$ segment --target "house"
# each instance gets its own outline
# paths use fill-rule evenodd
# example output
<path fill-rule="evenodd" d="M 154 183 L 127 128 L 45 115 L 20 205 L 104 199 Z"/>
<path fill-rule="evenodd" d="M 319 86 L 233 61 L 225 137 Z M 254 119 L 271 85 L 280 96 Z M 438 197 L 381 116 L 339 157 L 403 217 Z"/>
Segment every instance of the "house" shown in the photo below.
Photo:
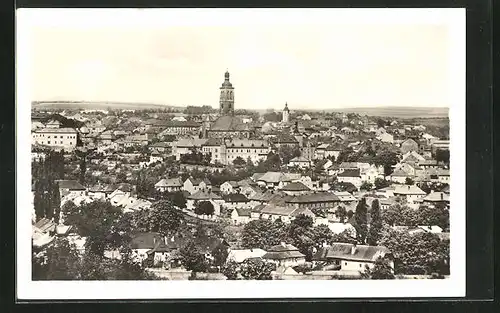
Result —
<path fill-rule="evenodd" d="M 173 249 L 167 245 L 170 238 L 165 237 L 153 232 L 147 233 L 141 233 L 134 235 L 131 241 L 130 246 L 132 251 L 133 259 L 137 261 L 141 262 L 149 258 L 153 259 L 155 264 L 166 261 L 169 254 Z"/>
<path fill-rule="evenodd" d="M 369 166 L 371 167 L 361 169 L 360 175 L 362 181 L 367 182 L 374 184 L 375 180 L 378 178 L 383 178 L 383 174 L 382 176 L 380 172 L 381 172 L 379 168 L 378 169 L 375 165 Z"/>
<path fill-rule="evenodd" d="M 184 121 L 180 121 L 176 120 L 168 121 L 161 125 L 163 129 L 162 135 L 174 135 L 178 136 L 191 135 L 198 135 L 201 129 L 201 124 L 196 122 L 190 121 L 186 121 L 184 117 Z"/>
<path fill-rule="evenodd" d="M 230 212 L 232 209 L 239 208 L 250 208 L 249 202 L 251 201 L 245 196 L 246 195 L 235 193 L 237 194 L 231 194 L 223 195 L 222 198 L 224 201 L 223 207 L 229 210 Z"/>
<path fill-rule="evenodd" d="M 60 196 L 63 197 L 66 195 L 71 194 L 79 195 L 83 196 L 86 192 L 86 188 L 78 182 L 75 180 L 55 180 L 59 187 Z"/>
<path fill-rule="evenodd" d="M 257 183 L 263 187 L 279 189 L 286 185 L 288 183 L 300 179 L 301 175 L 299 174 L 288 173 L 278 172 L 268 172 L 258 178 Z"/>
<path fill-rule="evenodd" d="M 418 163 L 422 162 L 426 161 L 426 159 L 418 153 L 415 151 L 409 151 L 402 156 L 401 163 L 407 163 L 413 165 L 420 164 Z"/>
<path fill-rule="evenodd" d="M 441 203 L 448 205 L 449 205 L 450 201 L 450 195 L 444 192 L 437 192 L 433 191 L 426 196 L 422 199 L 422 203 L 429 205 L 435 205 Z"/>
<path fill-rule="evenodd" d="M 220 196 L 209 191 L 200 190 L 187 197 L 187 201 L 186 206 L 188 210 L 194 211 L 199 202 L 207 201 L 211 203 L 214 207 L 214 211 L 213 215 L 218 216 L 221 212 L 221 207 L 224 203 L 224 200 Z"/>
<path fill-rule="evenodd" d="M 356 168 L 357 169 L 346 169 L 341 172 L 337 174 L 337 180 L 340 182 L 346 183 L 350 183 L 357 187 L 358 189 L 362 185 L 362 181 L 360 169 Z"/>
<path fill-rule="evenodd" d="M 98 184 L 93 186 L 88 189 L 88 195 L 93 198 L 98 199 L 106 199 L 115 189 L 110 185 L 102 184 Z"/>
<path fill-rule="evenodd" d="M 304 157 L 299 156 L 290 160 L 288 164 L 288 167 L 295 167 L 302 168 L 300 169 L 310 168 L 312 164 L 312 162 L 311 160 Z"/>
<path fill-rule="evenodd" d="M 293 196 L 295 196 L 305 194 L 311 192 L 311 189 L 302 183 L 300 182 L 291 182 L 293 183 L 289 183 L 282 188 L 281 190 L 288 195 Z"/>
<path fill-rule="evenodd" d="M 167 153 L 167 152 L 171 151 L 171 143 L 165 142 L 158 142 L 149 146 L 149 147 L 152 152 L 157 152 L 161 154 Z"/>
<path fill-rule="evenodd" d="M 277 204 L 269 203 L 259 209 L 259 218 L 264 219 L 268 219 L 272 221 L 280 220 L 285 223 L 289 223 L 299 215 L 305 215 L 310 217 L 314 219 L 315 215 L 307 208 L 299 208 L 291 206 L 287 206 L 282 204 Z M 252 212 L 256 212 L 253 208 Z"/>
<path fill-rule="evenodd" d="M 123 206 L 123 211 L 124 213 L 129 212 L 138 211 L 151 208 L 152 203 L 150 201 L 133 197 L 130 197 L 128 203 L 124 205 Z"/>
<path fill-rule="evenodd" d="M 330 246 L 320 248 L 313 256 L 313 262 L 327 262 L 331 264 L 336 265 L 338 270 L 345 272 L 353 272 L 355 273 L 362 272 L 367 268 L 373 268 L 378 258 L 386 258 L 390 260 L 390 266 L 394 269 L 393 255 L 385 246 L 370 246 L 345 243 L 334 243 Z"/>
<path fill-rule="evenodd" d="M 419 151 L 419 147 L 418 143 L 414 140 L 410 138 L 401 143 L 400 149 L 401 151 L 401 153 L 405 154 L 412 151 Z"/>
<path fill-rule="evenodd" d="M 191 153 L 193 149 L 201 149 L 203 145 L 207 142 L 207 139 L 189 138 L 191 139 L 180 139 L 172 143 L 172 153 L 176 158 L 176 160 L 180 160 L 181 156 L 186 154 L 190 154 Z"/>
<path fill-rule="evenodd" d="M 161 192 L 174 192 L 181 191 L 182 186 L 183 188 L 183 184 L 180 179 L 181 178 L 171 178 L 169 179 L 162 179 L 158 182 L 155 185 L 155 189 Z"/>
<path fill-rule="evenodd" d="M 287 206 L 304 209 L 306 208 L 310 210 L 315 209 L 321 209 L 327 211 L 335 206 L 340 203 L 340 199 L 333 193 L 321 191 L 290 197 L 285 198 L 285 202 Z"/>
<path fill-rule="evenodd" d="M 298 248 L 290 244 L 287 244 L 283 242 L 281 244 L 273 246 L 268 249 L 267 253 L 262 256 L 264 260 L 275 263 L 278 266 L 292 267 L 301 264 L 305 263 L 305 255 L 299 252 Z"/>
<path fill-rule="evenodd" d="M 76 130 L 72 128 L 44 128 L 38 129 L 32 132 L 32 143 L 35 144 L 40 145 L 69 150 L 73 150 L 77 144 L 78 134 Z"/>
<path fill-rule="evenodd" d="M 377 139 L 383 142 L 389 143 L 393 143 L 394 141 L 394 137 L 393 135 L 386 132 L 384 132 L 377 136 Z"/>
<path fill-rule="evenodd" d="M 190 194 L 194 194 L 200 190 L 210 189 L 211 187 L 211 183 L 206 179 L 203 180 L 199 179 L 194 179 L 193 177 L 189 177 L 184 182 L 182 188 L 182 190 L 184 190 L 190 193 Z"/>
<path fill-rule="evenodd" d="M 221 193 L 226 194 L 237 193 L 240 187 L 237 181 L 227 181 L 220 185 L 220 189 Z"/>
<path fill-rule="evenodd" d="M 433 169 L 438 168 L 438 163 L 436 160 L 428 159 L 424 159 L 426 160 L 419 161 L 418 164 L 420 167 L 424 169 L 428 169 L 433 168 Z"/>
<path fill-rule="evenodd" d="M 414 185 L 399 185 L 395 187 L 394 194 L 395 196 L 400 197 L 404 199 L 409 203 L 414 203 L 419 200 L 426 196 L 426 193 L 419 188 L 418 186 Z"/>
<path fill-rule="evenodd" d="M 245 162 L 249 159 L 255 164 L 262 160 L 265 160 L 271 149 L 269 145 L 266 141 L 262 140 L 238 139 L 233 139 L 229 141 L 226 141 L 223 147 L 225 151 L 221 157 L 221 164 L 232 164 L 236 158 L 242 158 Z"/>
<path fill-rule="evenodd" d="M 266 251 L 262 249 L 257 248 L 255 249 L 231 249 L 228 254 L 227 261 L 232 261 L 237 263 L 241 263 L 249 259 L 259 259 L 263 257 L 267 252 Z"/>
<path fill-rule="evenodd" d="M 405 184 L 406 180 L 406 179 L 412 177 L 408 173 L 400 169 L 396 169 L 389 177 L 389 179 L 392 183 L 393 182 L 401 184 Z"/>
<path fill-rule="evenodd" d="M 234 208 L 231 213 L 231 221 L 235 224 L 237 225 L 244 224 L 248 223 L 251 219 L 251 209 L 245 208 Z"/>
<path fill-rule="evenodd" d="M 449 184 L 450 182 L 450 171 L 446 169 L 439 169 L 437 173 L 439 182 L 445 184 Z"/>

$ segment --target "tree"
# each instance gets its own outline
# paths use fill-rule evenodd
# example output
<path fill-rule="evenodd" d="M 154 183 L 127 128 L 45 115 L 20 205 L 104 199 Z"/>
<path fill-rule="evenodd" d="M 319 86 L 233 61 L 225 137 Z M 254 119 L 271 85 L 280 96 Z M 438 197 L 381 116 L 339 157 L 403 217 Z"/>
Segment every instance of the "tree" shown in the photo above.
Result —
<path fill-rule="evenodd" d="M 421 206 L 416 213 L 416 218 L 418 225 L 427 226 L 432 226 L 436 225 L 440 227 L 446 231 L 449 227 L 449 210 L 445 204 L 439 203 L 433 207 L 427 206 Z"/>
<path fill-rule="evenodd" d="M 300 150 L 298 146 L 293 146 L 293 147 L 285 145 L 286 146 L 280 146 L 278 150 L 278 153 L 282 161 L 282 164 L 287 164 L 291 161 L 290 160 L 296 157 L 300 156 Z"/>
<path fill-rule="evenodd" d="M 186 198 L 183 193 L 184 192 L 177 191 L 179 192 L 175 192 L 167 194 L 167 198 L 170 199 L 173 205 L 181 209 L 186 208 L 186 204 L 187 202 Z"/>
<path fill-rule="evenodd" d="M 202 252 L 198 248 L 194 241 L 189 241 L 184 247 L 180 249 L 180 256 L 182 265 L 188 270 L 195 272 L 204 272 L 208 268 L 208 264 L 207 260 Z"/>
<path fill-rule="evenodd" d="M 366 199 L 362 198 L 358 203 L 355 213 L 354 218 L 355 216 L 355 225 L 357 236 L 358 242 L 361 244 L 365 244 L 365 242 L 368 230 L 367 211 Z"/>
<path fill-rule="evenodd" d="M 415 181 L 414 183 L 414 180 L 409 177 L 406 177 L 405 182 L 406 185 L 414 185 Z"/>
<path fill-rule="evenodd" d="M 214 262 L 213 262 L 215 266 L 220 267 L 225 264 L 226 261 L 229 253 L 227 246 L 223 245 L 225 244 L 220 244 L 212 251 L 212 255 L 214 259 Z"/>
<path fill-rule="evenodd" d="M 178 231 L 179 227 L 183 224 L 183 214 L 176 208 L 174 206 L 171 201 L 162 200 L 153 204 L 150 209 L 148 218 L 150 222 L 151 231 L 157 232 L 165 236 L 169 236 L 174 233 Z"/>
<path fill-rule="evenodd" d="M 83 153 L 80 155 L 79 170 L 79 180 L 80 184 L 84 185 L 85 183 L 86 164 L 87 153 Z"/>
<path fill-rule="evenodd" d="M 392 205 L 388 208 L 382 211 L 382 221 L 387 224 L 391 226 L 417 226 L 418 222 L 418 218 L 417 214 L 415 210 L 407 206 L 401 205 L 397 203 Z"/>
<path fill-rule="evenodd" d="M 382 165 L 384 168 L 384 175 L 387 176 L 391 174 L 393 170 L 392 167 L 398 163 L 399 159 L 397 153 L 394 152 L 389 150 L 384 149 L 384 150 L 378 152 L 374 158 L 373 160 L 376 166 Z"/>
<path fill-rule="evenodd" d="M 242 239 L 242 246 L 245 248 L 260 248 L 265 250 L 273 246 L 278 244 L 284 240 L 286 236 L 286 232 L 285 225 L 281 222 L 277 221 L 273 223 L 271 220 L 260 219 L 251 221 L 244 226 L 241 237 Z"/>
<path fill-rule="evenodd" d="M 437 149 L 435 153 L 435 157 L 437 162 L 441 162 L 445 164 L 449 164 L 450 157 L 450 153 L 449 150 L 445 149 Z"/>
<path fill-rule="evenodd" d="M 336 217 L 338 218 L 341 223 L 345 223 L 345 220 L 347 216 L 347 212 L 344 206 L 338 206 L 335 212 Z"/>
<path fill-rule="evenodd" d="M 309 228 L 313 226 L 313 221 L 312 217 L 304 215 L 305 214 L 299 214 L 293 221 L 292 219 L 292 224 L 305 228 Z"/>
<path fill-rule="evenodd" d="M 274 263 L 266 262 L 260 259 L 246 259 L 241 265 L 241 275 L 247 280 L 272 280 L 272 271 L 276 271 L 276 266 Z"/>
<path fill-rule="evenodd" d="M 421 233 L 411 234 L 405 231 L 397 231 L 390 228 L 385 228 L 379 244 L 388 248 L 394 256 L 394 274 L 421 275 L 435 273 L 439 273 L 445 275 L 449 275 L 449 240 L 445 240 L 441 241 L 437 235 L 425 232 Z"/>
<path fill-rule="evenodd" d="M 59 223 L 61 208 L 61 201 L 59 188 L 56 184 L 52 191 L 53 193 L 52 198 L 52 204 L 54 212 L 54 221 L 56 224 Z"/>
<path fill-rule="evenodd" d="M 376 178 L 374 184 L 376 189 L 381 189 L 390 186 L 391 183 L 388 181 L 382 178 Z"/>
<path fill-rule="evenodd" d="M 214 208 L 213 204 L 209 201 L 200 201 L 196 206 L 194 210 L 195 214 L 200 215 L 213 215 L 214 213 Z"/>
<path fill-rule="evenodd" d="M 344 230 L 343 232 L 336 234 L 332 234 L 331 241 L 333 243 L 346 243 L 355 244 L 357 241 L 354 234 L 348 230 Z"/>
<path fill-rule="evenodd" d="M 32 274 L 34 280 L 73 280 L 78 278 L 78 265 L 79 257 L 74 246 L 67 241 L 67 239 L 61 238 L 57 238 L 46 250 L 44 257 L 33 259 L 34 268 L 35 270 Z"/>
<path fill-rule="evenodd" d="M 369 182 L 365 182 L 367 181 L 363 182 L 361 186 L 360 187 L 361 190 L 369 191 L 370 190 L 373 188 L 373 184 Z"/>
<path fill-rule="evenodd" d="M 367 239 L 368 244 L 373 246 L 377 245 L 378 242 L 381 236 L 382 225 L 382 221 L 379 202 L 378 199 L 374 199 L 371 206 L 370 215 L 371 219 L 368 232 Z"/>
<path fill-rule="evenodd" d="M 395 279 L 394 272 L 393 274 L 393 269 L 390 264 L 390 260 L 380 257 L 375 261 L 373 268 L 368 268 L 370 267 L 366 266 L 365 270 L 362 274 L 363 279 L 375 279 L 379 280 L 386 279 Z"/>
<path fill-rule="evenodd" d="M 233 164 L 237 167 L 241 167 L 246 165 L 247 162 L 241 157 L 240 156 L 236 157 L 233 161 Z"/>
<path fill-rule="evenodd" d="M 239 268 L 239 264 L 232 260 L 227 261 L 222 267 L 221 272 L 226 276 L 228 280 L 235 280 L 238 278 Z"/>
<path fill-rule="evenodd" d="M 34 205 L 36 217 L 37 220 L 39 220 L 45 216 L 45 199 L 42 193 L 42 181 L 38 179 L 35 183 L 34 200 Z"/>

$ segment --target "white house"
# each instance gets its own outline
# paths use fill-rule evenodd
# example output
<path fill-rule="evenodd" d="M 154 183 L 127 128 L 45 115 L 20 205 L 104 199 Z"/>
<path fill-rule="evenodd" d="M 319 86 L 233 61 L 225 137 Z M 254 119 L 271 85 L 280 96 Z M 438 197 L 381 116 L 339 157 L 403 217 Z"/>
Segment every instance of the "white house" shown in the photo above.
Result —
<path fill-rule="evenodd" d="M 346 169 L 341 172 L 337 175 L 337 179 L 339 182 L 350 183 L 351 183 L 359 189 L 359 188 L 362 184 L 362 180 L 361 173 L 359 168 L 355 169 Z"/>
<path fill-rule="evenodd" d="M 417 186 L 415 185 L 401 185 L 395 187 L 394 194 L 396 196 L 398 196 L 404 199 L 409 203 L 412 204 L 422 199 L 426 196 L 426 193 Z"/>
<path fill-rule="evenodd" d="M 180 191 L 183 186 L 182 181 L 178 178 L 171 178 L 169 179 L 162 179 L 158 182 L 155 185 L 155 189 L 161 192 L 175 192 Z"/>
<path fill-rule="evenodd" d="M 298 248 L 290 244 L 287 244 L 283 242 L 281 244 L 272 247 L 268 249 L 267 253 L 262 256 L 263 259 L 274 263 L 278 266 L 292 267 L 301 264 L 305 263 L 305 255 L 299 252 Z"/>

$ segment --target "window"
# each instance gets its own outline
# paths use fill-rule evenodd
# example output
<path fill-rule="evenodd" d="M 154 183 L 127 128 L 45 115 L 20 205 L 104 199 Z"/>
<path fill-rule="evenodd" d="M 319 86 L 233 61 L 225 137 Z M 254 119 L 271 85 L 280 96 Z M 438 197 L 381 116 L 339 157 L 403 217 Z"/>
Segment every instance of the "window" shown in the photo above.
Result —
<path fill-rule="evenodd" d="M 360 269 L 362 266 L 362 264 L 359 264 Z"/>
<path fill-rule="evenodd" d="M 347 262 L 345 262 L 345 266 L 347 266 Z"/>
<path fill-rule="evenodd" d="M 46 142 L 49 144 L 51 144 L 51 141 Z"/>

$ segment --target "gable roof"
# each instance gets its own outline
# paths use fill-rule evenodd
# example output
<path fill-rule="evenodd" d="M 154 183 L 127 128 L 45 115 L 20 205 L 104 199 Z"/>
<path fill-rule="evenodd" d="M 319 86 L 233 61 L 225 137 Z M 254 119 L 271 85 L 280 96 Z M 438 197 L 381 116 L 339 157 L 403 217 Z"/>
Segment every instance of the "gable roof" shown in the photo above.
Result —
<path fill-rule="evenodd" d="M 79 190 L 86 190 L 86 188 L 78 182 L 75 180 L 56 180 L 55 182 L 57 183 L 60 189 Z"/>
<path fill-rule="evenodd" d="M 313 260 L 319 260 L 336 259 L 356 261 L 369 262 L 375 262 L 377 258 L 392 253 L 386 247 L 382 246 L 375 246 L 357 245 L 345 243 L 333 243 L 331 246 L 322 248 L 318 250 L 316 254 L 313 256 Z M 354 254 L 353 255 L 352 250 L 355 246 Z"/>
<path fill-rule="evenodd" d="M 180 187 L 183 185 L 180 179 L 178 178 L 171 178 L 169 179 L 162 179 L 154 185 L 156 186 L 154 187 Z"/>
<path fill-rule="evenodd" d="M 222 199 L 220 196 L 212 192 L 208 192 L 201 190 L 199 190 L 199 191 L 188 197 L 188 199 L 195 200 L 218 200 Z"/>
<path fill-rule="evenodd" d="M 411 195 L 426 195 L 426 193 L 416 185 L 399 185 L 395 187 L 394 194 Z"/>
<path fill-rule="evenodd" d="M 304 185 L 303 183 L 299 182 L 292 182 L 287 184 L 281 189 L 284 191 L 310 191 L 310 188 Z"/>
<path fill-rule="evenodd" d="M 245 195 L 241 194 L 228 194 L 230 195 L 225 195 L 221 198 L 223 198 L 225 202 L 248 202 L 249 200 Z"/>
<path fill-rule="evenodd" d="M 268 249 L 268 252 L 264 255 L 261 257 L 264 259 L 281 259 L 296 258 L 300 258 L 305 257 L 305 255 L 299 252 L 298 248 L 290 244 L 281 244 L 272 247 Z"/>
<path fill-rule="evenodd" d="M 286 199 L 287 204 L 288 203 L 308 203 L 329 202 L 335 202 L 340 201 L 339 197 L 332 193 L 328 192 L 313 192 L 315 193 L 310 193 L 293 197 Z"/>
<path fill-rule="evenodd" d="M 360 173 L 360 169 L 359 168 L 353 169 L 354 168 L 350 168 L 346 169 L 342 172 L 336 175 L 339 177 L 361 177 Z"/>
<path fill-rule="evenodd" d="M 240 216 L 248 216 L 249 218 L 251 211 L 250 209 L 239 208 L 237 208 L 235 209 L 239 217 Z"/>

